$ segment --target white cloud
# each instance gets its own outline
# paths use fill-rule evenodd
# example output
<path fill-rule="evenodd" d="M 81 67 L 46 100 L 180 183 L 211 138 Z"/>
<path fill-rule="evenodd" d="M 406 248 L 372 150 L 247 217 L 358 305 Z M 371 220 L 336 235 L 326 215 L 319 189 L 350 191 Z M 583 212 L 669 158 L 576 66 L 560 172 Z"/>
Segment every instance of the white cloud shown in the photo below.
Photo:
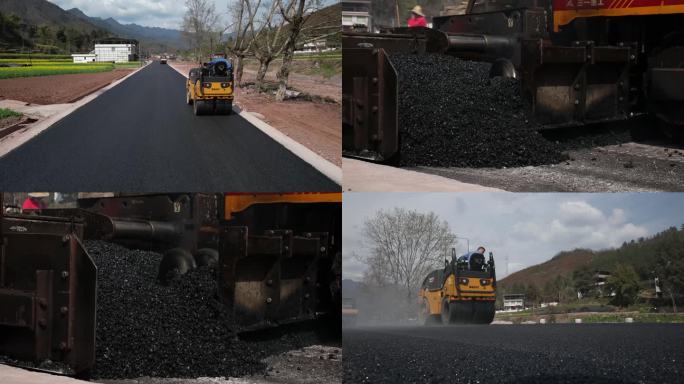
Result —
<path fill-rule="evenodd" d="M 600 249 L 620 246 L 624 241 L 647 235 L 648 231 L 645 227 L 636 225 L 632 223 L 625 223 L 626 218 L 624 210 L 619 208 L 614 208 L 610 216 L 606 216 L 601 210 L 584 201 L 567 201 L 559 204 L 558 217 L 542 217 L 523 222 L 515 222 L 513 233 L 523 239 L 535 241 L 541 243 L 569 244 L 573 248 L 583 248 Z"/>
<path fill-rule="evenodd" d="M 605 218 L 602 212 L 584 201 L 568 201 L 560 204 L 559 211 L 560 214 L 559 219 L 566 225 L 574 225 L 581 226 L 586 224 L 599 222 Z"/>
<path fill-rule="evenodd" d="M 612 214 L 609 219 L 612 224 L 617 225 L 623 223 L 626 219 L 624 209 L 614 208 Z"/>

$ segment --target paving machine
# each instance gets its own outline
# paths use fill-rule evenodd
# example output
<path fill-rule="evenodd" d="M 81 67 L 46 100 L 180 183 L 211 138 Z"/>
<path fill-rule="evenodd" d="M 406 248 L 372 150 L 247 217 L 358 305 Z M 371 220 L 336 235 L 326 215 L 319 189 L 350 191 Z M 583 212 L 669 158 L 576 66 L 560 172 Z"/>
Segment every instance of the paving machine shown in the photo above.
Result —
<path fill-rule="evenodd" d="M 377 161 L 387 161 L 397 154 L 399 148 L 398 105 L 398 75 L 392 63 L 391 54 L 397 52 L 432 53 L 451 55 L 464 59 L 491 62 L 490 76 L 502 76 L 519 79 L 523 97 L 535 122 L 544 129 L 622 120 L 645 114 L 651 115 L 666 134 L 675 136 L 684 133 L 684 0 L 671 0 L 655 3 L 648 0 L 623 1 L 619 0 L 468 0 L 464 14 L 433 17 L 433 28 L 392 28 L 378 34 L 343 31 L 343 148 L 345 155 Z"/>
<path fill-rule="evenodd" d="M 482 253 L 472 252 L 457 258 L 453 257 L 451 262 L 445 262 L 444 269 L 435 270 L 428 274 L 422 283 L 419 293 L 419 320 L 421 324 L 452 324 L 456 323 L 469 324 L 488 324 L 492 322 L 495 314 L 496 282 L 494 259 L 490 251 L 488 261 Z"/>
<path fill-rule="evenodd" d="M 232 104 L 234 97 L 233 81 L 234 81 L 232 62 L 223 57 L 214 56 L 210 62 L 204 64 L 200 67 L 191 69 L 186 84 L 186 101 L 188 105 L 192 105 L 194 114 L 199 115 L 215 114 L 228 115 L 232 113 Z"/>
<path fill-rule="evenodd" d="M 178 194 L 82 196 L 76 208 L 42 209 L 38 215 L 17 214 L 0 216 L 0 353 L 20 360 L 40 362 L 47 359 L 67 364 L 76 373 L 87 371 L 95 362 L 97 267 L 83 246 L 83 240 L 104 240 L 134 248 L 154 250 L 163 253 L 159 274 L 160 284 L 171 273 L 184 273 L 199 265 L 215 265 L 219 298 L 240 327 L 240 332 L 268 329 L 284 324 L 324 318 L 333 325 L 340 323 L 341 289 L 341 193 L 243 194 Z"/>

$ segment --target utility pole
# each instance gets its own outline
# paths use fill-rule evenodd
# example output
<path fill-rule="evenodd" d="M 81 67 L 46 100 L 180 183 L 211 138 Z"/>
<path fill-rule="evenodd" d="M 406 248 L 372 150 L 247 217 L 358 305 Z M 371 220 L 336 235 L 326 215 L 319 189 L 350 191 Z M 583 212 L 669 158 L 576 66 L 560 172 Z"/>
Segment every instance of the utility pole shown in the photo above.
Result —
<path fill-rule="evenodd" d="M 401 26 L 400 19 L 399 9 L 398 0 L 395 0 L 395 5 L 396 19 L 397 25 L 395 26 L 399 27 Z"/>

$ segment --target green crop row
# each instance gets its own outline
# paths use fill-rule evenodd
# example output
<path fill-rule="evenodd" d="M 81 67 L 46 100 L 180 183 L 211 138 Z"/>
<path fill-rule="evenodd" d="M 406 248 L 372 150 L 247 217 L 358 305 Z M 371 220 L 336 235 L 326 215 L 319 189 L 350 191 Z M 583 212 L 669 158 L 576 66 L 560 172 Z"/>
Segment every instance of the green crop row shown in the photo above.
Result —
<path fill-rule="evenodd" d="M 85 64 L 57 65 L 53 64 L 49 65 L 36 65 L 29 67 L 0 67 L 0 79 L 23 77 L 41 76 L 67 74 L 92 73 L 110 71 L 114 69 L 114 65 L 109 63 L 104 64 Z"/>
<path fill-rule="evenodd" d="M 28 59 L 29 57 L 32 59 L 40 59 L 57 60 L 66 59 L 70 60 L 72 59 L 70 55 L 43 54 L 37 53 L 39 54 L 32 54 L 30 55 L 26 53 L 4 53 L 0 52 L 0 59 Z"/>
<path fill-rule="evenodd" d="M 53 63 L 57 64 L 64 63 L 73 63 L 73 59 L 36 59 L 32 58 L 31 60 L 25 57 L 23 58 L 0 58 L 0 63 L 26 64 L 34 64 L 32 65 L 38 64 Z"/>

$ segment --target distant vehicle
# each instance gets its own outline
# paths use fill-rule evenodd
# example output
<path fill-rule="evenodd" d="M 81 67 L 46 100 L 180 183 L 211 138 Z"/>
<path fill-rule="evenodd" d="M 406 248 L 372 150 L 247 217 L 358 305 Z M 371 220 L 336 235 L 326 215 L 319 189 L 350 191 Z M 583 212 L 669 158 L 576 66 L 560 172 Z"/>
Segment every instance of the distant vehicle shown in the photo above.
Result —
<path fill-rule="evenodd" d="M 356 308 L 354 299 L 348 298 L 343 298 L 342 305 L 342 323 L 344 327 L 349 326 L 355 326 L 358 314 L 358 309 Z"/>
<path fill-rule="evenodd" d="M 167 64 L 167 59 L 165 58 L 161 58 L 160 60 L 160 64 Z"/>

